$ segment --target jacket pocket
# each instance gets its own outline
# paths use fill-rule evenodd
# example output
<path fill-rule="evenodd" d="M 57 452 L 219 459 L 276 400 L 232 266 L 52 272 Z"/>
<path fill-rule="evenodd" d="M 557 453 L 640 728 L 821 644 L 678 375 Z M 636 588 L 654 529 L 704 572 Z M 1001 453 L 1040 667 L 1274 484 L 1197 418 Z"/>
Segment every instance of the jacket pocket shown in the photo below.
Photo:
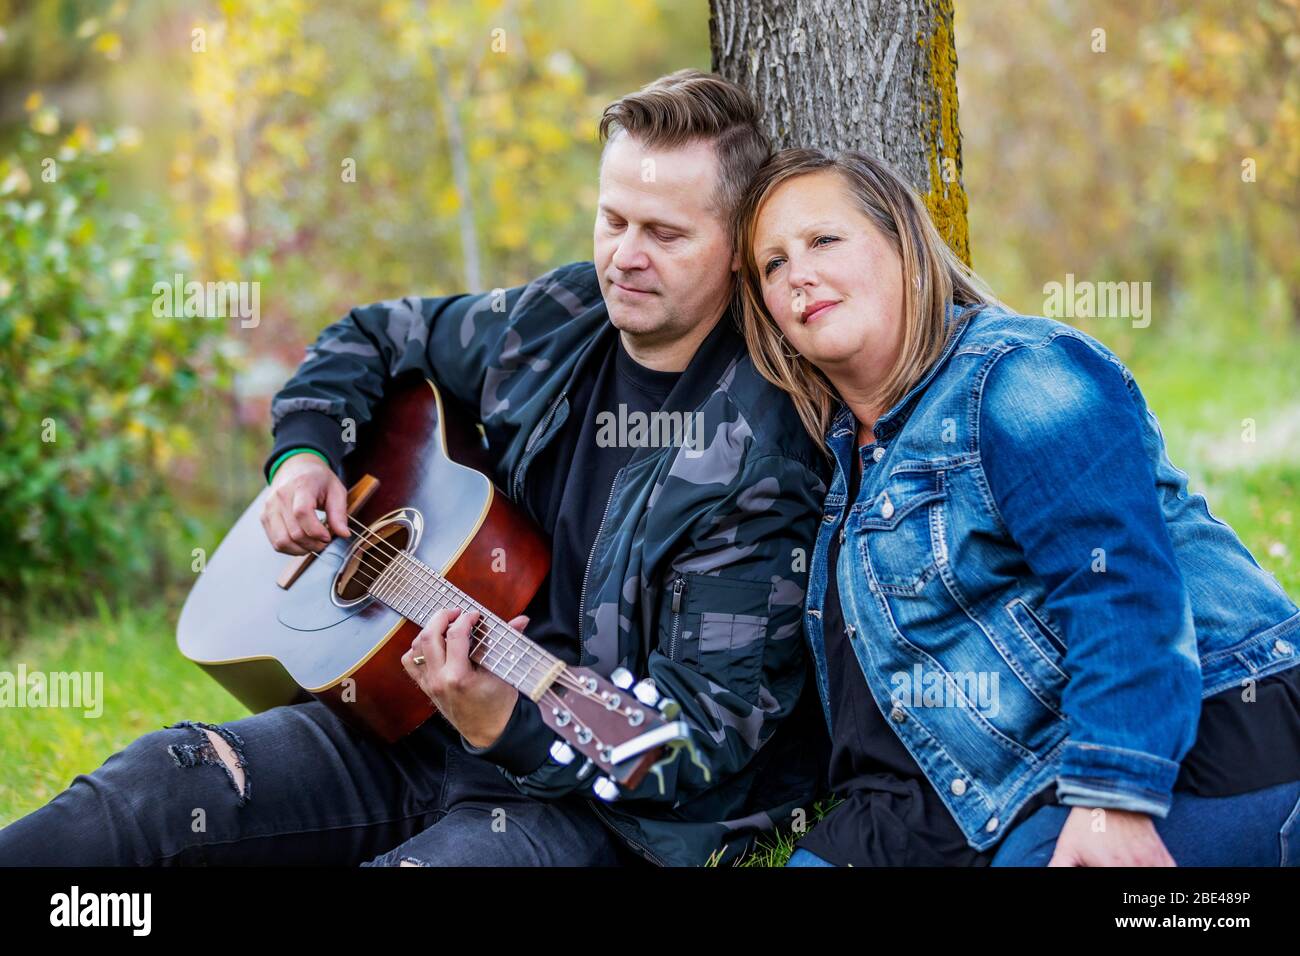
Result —
<path fill-rule="evenodd" d="M 1004 606 L 1011 620 L 1013 637 L 1017 637 L 1016 646 L 1023 649 L 1023 654 L 1014 655 L 1020 659 L 1011 663 L 1020 677 L 1040 699 L 1053 710 L 1059 713 L 1061 692 L 1069 678 L 1064 669 L 1063 659 L 1066 652 L 1066 646 L 1049 625 L 1021 598 L 1014 598 Z"/>
<path fill-rule="evenodd" d="M 1066 647 L 1063 641 L 1046 623 L 1038 613 L 1021 598 L 1016 598 L 1007 604 L 1006 609 L 1016 623 L 1024 635 L 1053 666 L 1059 667 L 1066 653 Z"/>
<path fill-rule="evenodd" d="M 696 573 L 677 575 L 668 589 L 664 612 L 661 616 L 662 652 L 671 659 L 687 665 L 752 704 L 757 704 L 766 642 L 771 585 L 767 583 Z"/>
<path fill-rule="evenodd" d="M 916 597 L 937 574 L 940 559 L 946 560 L 946 546 L 944 542 L 944 504 L 946 493 L 942 471 L 892 474 L 885 486 L 871 501 L 853 506 L 850 520 L 855 533 L 862 535 L 861 549 L 875 588 L 884 593 Z"/>

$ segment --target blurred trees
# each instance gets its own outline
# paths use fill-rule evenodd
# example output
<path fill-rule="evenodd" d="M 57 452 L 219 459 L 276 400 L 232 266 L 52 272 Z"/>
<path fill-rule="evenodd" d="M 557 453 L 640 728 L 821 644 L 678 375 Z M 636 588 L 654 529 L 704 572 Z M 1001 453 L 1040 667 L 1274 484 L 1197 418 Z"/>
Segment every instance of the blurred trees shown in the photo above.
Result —
<path fill-rule="evenodd" d="M 3 364 L 0 483 L 16 509 L 2 516 L 16 532 L 0 559 L 71 583 L 148 567 L 163 544 L 212 547 L 234 508 L 257 490 L 268 436 L 267 403 L 317 330 L 354 305 L 411 293 L 431 295 L 520 283 L 561 262 L 590 257 L 601 107 L 614 98 L 676 68 L 710 68 L 709 0 L 387 0 L 310 4 L 303 0 L 62 0 L 50 4 L 0 0 L 0 360 Z M 1043 285 L 1073 271 L 1082 280 L 1151 280 L 1160 307 L 1148 342 L 1157 343 L 1197 283 L 1214 280 L 1244 298 L 1195 333 L 1254 336 L 1263 321 L 1300 310 L 1300 0 L 1017 0 L 954 0 L 963 142 L 959 172 L 969 195 L 974 265 L 1013 306 L 1041 311 Z M 261 323 L 159 319 L 149 311 L 149 285 L 182 272 L 187 280 L 261 282 Z M 43 445 L 38 424 L 47 416 L 74 424 L 67 444 Z M 174 515 L 208 514 L 214 530 L 184 537 Z M 62 154 L 60 178 L 45 182 L 42 161 Z M 101 543 L 125 556 L 120 568 L 106 563 Z M 788 63 L 758 64 L 778 78 Z M 167 491 L 190 507 L 168 510 Z M 773 51 L 795 40 L 768 36 Z"/>
<path fill-rule="evenodd" d="M 1025 309 L 1041 309 L 1041 285 L 1071 272 L 1102 278 L 1151 281 L 1165 306 L 1177 305 L 1180 293 L 1207 275 L 1219 276 L 1252 297 L 1271 278 L 1285 283 L 1293 317 L 1300 323 L 1300 261 L 1294 253 L 1300 234 L 1300 0 L 1066 3 L 1055 0 L 1031 0 L 1010 11 L 1000 3 L 957 3 L 967 187 L 972 194 L 972 229 L 979 238 L 975 264 Z"/>
<path fill-rule="evenodd" d="M 212 18 L 195 21 L 207 34 L 207 53 L 194 53 L 190 95 L 197 119 L 193 147 L 178 151 L 171 172 L 207 268 L 255 273 L 266 281 L 278 326 L 296 342 L 349 305 L 397 294 L 447 292 L 522 282 L 559 261 L 589 255 L 596 156 L 595 124 L 610 87 L 595 73 L 614 64 L 584 57 L 591 35 L 672 36 L 673 5 L 631 1 L 596 17 L 587 5 L 561 2 L 431 3 L 424 0 L 381 0 L 359 18 L 357 5 L 323 8 L 295 0 L 226 0 Z M 642 79 L 624 75 L 617 82 L 634 86 Z"/>
<path fill-rule="evenodd" d="M 590 257 L 600 110 L 608 100 L 670 68 L 708 65 L 707 11 L 694 0 L 627 0 L 616 5 L 563 0 L 466 3 L 408 0 L 322 5 L 295 0 L 227 0 L 183 6 L 157 0 L 68 0 L 46 5 L 0 0 L 0 356 L 4 372 L 0 426 L 0 517 L 14 532 L 0 551 L 5 574 L 0 596 L 57 594 L 65 607 L 89 601 L 94 591 L 188 578 L 192 546 L 211 552 L 234 513 L 256 492 L 269 435 L 268 402 L 317 330 L 356 304 L 409 293 L 430 295 L 521 283 L 560 262 Z M 152 283 L 182 281 L 260 283 L 261 321 L 158 317 L 151 310 Z M 44 181 L 42 162 L 58 155 L 62 175 Z M 44 420 L 53 420 L 57 442 L 42 442 Z"/>
<path fill-rule="evenodd" d="M 205 439 L 192 430 L 187 417 L 209 393 L 223 389 L 225 364 L 221 325 L 155 310 L 153 288 L 167 260 L 180 261 L 164 245 L 165 236 L 134 213 L 111 210 L 103 163 L 115 150 L 133 148 L 132 134 L 95 133 L 87 124 L 61 130 L 57 113 L 34 95 L 28 102 L 31 130 L 22 135 L 20 149 L 0 157 L 0 398 L 0 563 L 0 608 L 7 610 L 18 597 L 44 599 L 55 609 L 87 601 L 95 589 L 147 588 L 157 581 L 162 541 L 174 540 L 186 522 L 170 479 L 179 461 L 200 451 Z"/>

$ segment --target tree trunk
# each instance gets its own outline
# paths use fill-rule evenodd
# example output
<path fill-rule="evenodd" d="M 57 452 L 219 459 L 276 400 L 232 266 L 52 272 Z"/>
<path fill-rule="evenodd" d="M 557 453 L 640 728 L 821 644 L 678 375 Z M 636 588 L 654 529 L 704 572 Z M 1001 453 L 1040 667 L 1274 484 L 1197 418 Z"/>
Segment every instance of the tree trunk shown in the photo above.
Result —
<path fill-rule="evenodd" d="M 463 98 L 451 89 L 450 74 L 441 50 L 435 47 L 431 53 L 440 92 L 439 101 L 442 119 L 447 138 L 453 177 L 459 201 L 458 216 L 465 273 L 464 284 L 466 291 L 473 293 L 482 291 L 479 249 L 473 192 L 471 188 L 467 144 L 460 118 Z"/>
<path fill-rule="evenodd" d="M 922 196 L 941 234 L 964 261 L 970 262 L 966 197 L 962 184 L 952 0 L 710 0 L 710 31 L 714 71 L 751 91 L 763 109 L 766 129 L 776 148 L 811 147 L 825 151 L 858 150 L 881 158 L 895 166 Z"/>

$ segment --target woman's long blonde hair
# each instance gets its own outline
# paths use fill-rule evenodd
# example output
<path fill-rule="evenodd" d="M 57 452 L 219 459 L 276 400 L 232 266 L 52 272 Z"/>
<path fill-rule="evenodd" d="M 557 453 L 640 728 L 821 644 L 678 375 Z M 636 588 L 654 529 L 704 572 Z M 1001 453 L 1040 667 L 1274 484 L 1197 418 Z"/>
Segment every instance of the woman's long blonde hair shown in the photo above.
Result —
<path fill-rule="evenodd" d="M 985 283 L 959 260 L 939 234 L 923 204 L 912 188 L 888 164 L 858 152 L 845 152 L 833 157 L 813 149 L 787 149 L 773 155 L 757 172 L 737 212 L 735 239 L 741 260 L 740 295 L 742 330 L 755 366 L 764 377 L 789 394 L 804 425 L 825 452 L 825 434 L 840 398 L 825 374 L 802 355 L 791 356 L 781 331 L 764 306 L 759 268 L 753 257 L 753 236 L 759 212 L 778 186 L 800 176 L 828 170 L 839 174 L 864 215 L 891 241 L 902 262 L 904 321 L 899 359 L 877 391 L 874 406 L 889 410 L 914 386 L 941 354 L 946 343 L 946 315 L 949 302 L 964 306 L 999 305 Z"/>

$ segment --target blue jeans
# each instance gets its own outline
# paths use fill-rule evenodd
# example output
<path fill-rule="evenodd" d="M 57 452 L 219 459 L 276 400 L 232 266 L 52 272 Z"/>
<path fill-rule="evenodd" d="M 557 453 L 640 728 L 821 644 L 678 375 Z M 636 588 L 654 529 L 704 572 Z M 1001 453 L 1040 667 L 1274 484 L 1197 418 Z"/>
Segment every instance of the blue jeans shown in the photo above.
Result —
<path fill-rule="evenodd" d="M 803 848 L 796 848 L 787 862 L 786 867 L 835 867 L 836 865 Z"/>
<path fill-rule="evenodd" d="M 1178 866 L 1300 866 L 1300 780 L 1230 797 L 1209 798 L 1175 791 L 1169 814 L 1163 819 L 1154 819 L 1157 832 Z M 993 859 L 992 866 L 1045 866 L 1051 860 L 1058 837 L 1072 806 L 1044 806 L 1008 833 Z"/>
<path fill-rule="evenodd" d="M 438 716 L 391 746 L 345 723 L 318 701 L 279 707 L 219 727 L 187 721 L 140 737 L 91 773 L 79 775 L 49 803 L 0 830 L 0 865 L 243 865 L 274 864 L 395 866 L 404 861 L 419 865 L 618 865 L 632 856 L 579 796 L 544 802 L 523 795 L 490 763 L 465 751 L 456 733 Z M 203 729 L 216 731 L 235 751 L 244 769 L 243 794 Z"/>

